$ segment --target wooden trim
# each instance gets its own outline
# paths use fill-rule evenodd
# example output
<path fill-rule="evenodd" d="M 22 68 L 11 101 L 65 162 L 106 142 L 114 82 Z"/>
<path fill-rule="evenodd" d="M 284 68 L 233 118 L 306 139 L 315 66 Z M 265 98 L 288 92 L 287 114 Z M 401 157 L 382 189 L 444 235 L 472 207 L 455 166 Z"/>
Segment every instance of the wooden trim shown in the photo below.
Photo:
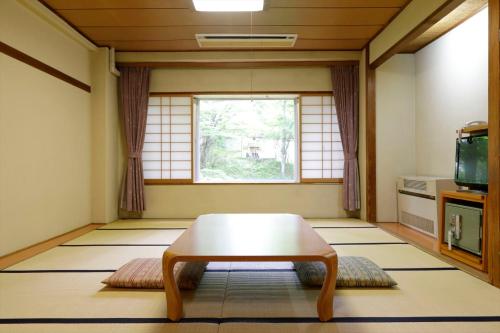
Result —
<path fill-rule="evenodd" d="M 191 181 L 194 182 L 195 175 L 194 171 L 195 163 L 194 159 L 195 157 L 195 153 L 194 149 L 196 148 L 196 144 L 195 142 L 196 136 L 194 132 L 194 120 L 195 122 L 194 116 L 194 112 L 195 108 L 194 103 L 195 103 L 195 99 L 193 95 L 190 96 L 191 102 L 191 152 Z"/>
<path fill-rule="evenodd" d="M 249 95 L 269 95 L 274 94 L 285 95 L 301 95 L 312 96 L 329 95 L 333 95 L 333 91 L 251 91 L 253 92 L 245 91 L 210 91 L 206 92 L 151 92 L 150 91 L 149 96 L 157 97 L 166 96 L 190 96 L 194 95 L 194 97 L 197 95 Z"/>
<path fill-rule="evenodd" d="M 179 52 L 186 53 L 190 52 L 194 53 L 198 52 L 204 52 L 210 53 L 221 52 L 242 53 L 250 51 L 249 48 L 241 49 L 213 49 L 205 48 L 203 49 L 177 49 L 173 51 L 165 50 L 151 50 L 147 51 L 139 49 L 115 50 L 119 53 L 160 53 Z M 253 49 L 252 52 L 256 54 L 260 53 L 269 52 L 335 52 L 357 52 L 362 51 L 362 48 L 340 49 L 323 49 L 313 48 L 309 49 L 281 48 L 282 49 L 275 48 L 270 49 Z M 111 46 L 105 45 L 97 44 L 98 47 L 109 47 Z M 358 25 L 349 25 L 352 26 L 360 26 Z"/>
<path fill-rule="evenodd" d="M 277 185 L 339 185 L 343 184 L 343 179 L 330 179 L 326 183 L 322 178 L 315 182 L 313 178 L 311 181 L 283 182 L 266 182 L 268 183 L 260 182 L 226 182 L 228 183 L 215 182 L 167 182 L 171 180 L 153 180 L 145 180 L 145 185 L 149 186 L 162 185 L 194 185 L 198 186 L 213 185 L 267 185 L 265 186 L 272 185 L 270 186 Z"/>
<path fill-rule="evenodd" d="M 376 93 L 375 95 L 376 84 L 375 69 L 369 66 L 369 47 L 366 50 L 366 63 L 365 68 L 366 74 L 366 131 L 365 143 L 366 147 L 366 219 L 370 222 L 376 222 L 377 218 L 376 205 Z"/>
<path fill-rule="evenodd" d="M 33 245 L 14 252 L 0 257 L 0 270 L 2 270 L 17 263 L 22 261 L 69 241 L 87 233 L 100 227 L 106 225 L 102 223 L 93 223 L 73 230 L 63 234 L 38 243 Z"/>
<path fill-rule="evenodd" d="M 488 177 L 489 181 L 488 190 L 488 227 L 489 233 L 488 235 L 489 269 L 490 278 L 494 286 L 500 287 L 500 180 L 500 41 L 500 0 L 489 0 L 489 90 L 488 101 L 489 105 L 488 118 L 489 127 L 488 160 Z"/>
<path fill-rule="evenodd" d="M 0 52 L 1 52 L 11 57 L 35 68 L 70 84 L 87 92 L 91 93 L 91 86 L 84 83 L 36 59 L 0 41 Z"/>
<path fill-rule="evenodd" d="M 193 180 L 191 179 L 145 179 L 144 182 L 145 185 L 184 185 L 188 184 L 189 185 L 194 184 Z"/>
<path fill-rule="evenodd" d="M 301 179 L 301 183 L 316 183 L 314 184 L 321 183 L 340 184 L 343 184 L 343 178 L 305 178 Z"/>
<path fill-rule="evenodd" d="M 448 0 L 433 12 L 425 19 L 421 22 L 396 43 L 376 59 L 370 63 L 370 67 L 376 68 L 382 64 L 394 55 L 404 50 L 406 44 L 412 41 L 419 36 L 460 5 L 466 0 Z"/>
<path fill-rule="evenodd" d="M 300 183 L 304 182 L 303 181 L 302 174 L 302 119 L 302 94 L 300 94 L 297 98 L 298 108 L 297 112 L 298 112 L 297 118 L 298 124 L 298 133 L 297 144 L 298 148 L 297 173 L 297 178 Z"/>
<path fill-rule="evenodd" d="M 366 48 L 369 48 L 370 43 L 382 33 L 388 25 L 392 23 L 396 17 L 397 17 L 401 14 L 403 10 L 407 8 L 407 7 L 412 1 L 413 0 L 408 0 L 405 5 L 401 6 L 397 13 L 396 13 L 390 18 L 388 22 L 383 25 L 382 26 L 378 32 L 367 41 L 367 43 L 360 49 L 362 50 Z"/>
<path fill-rule="evenodd" d="M 118 62 L 116 66 L 127 67 L 140 67 L 163 68 L 181 68 L 185 67 L 194 68 L 263 68 L 288 67 L 299 67 L 306 66 L 330 67 L 334 65 L 344 64 L 345 65 L 355 65 L 360 63 L 356 60 L 347 60 L 345 61 L 240 61 L 224 61 L 202 62 L 189 61 L 151 62 Z"/>

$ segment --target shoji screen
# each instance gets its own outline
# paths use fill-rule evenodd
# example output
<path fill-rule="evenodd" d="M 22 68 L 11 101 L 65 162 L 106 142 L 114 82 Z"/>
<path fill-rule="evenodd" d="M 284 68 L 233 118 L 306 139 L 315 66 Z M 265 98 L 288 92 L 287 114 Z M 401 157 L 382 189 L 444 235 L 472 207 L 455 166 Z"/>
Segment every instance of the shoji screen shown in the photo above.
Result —
<path fill-rule="evenodd" d="M 149 180 L 167 183 L 171 182 L 175 183 L 180 182 L 192 182 L 192 96 L 156 96 L 149 98 L 145 142 L 142 155 L 144 171 L 144 179 Z"/>
<path fill-rule="evenodd" d="M 332 95 L 312 96 L 302 95 L 301 101 L 301 182 L 341 182 L 343 175 L 343 153 L 338 124 L 334 100 Z"/>

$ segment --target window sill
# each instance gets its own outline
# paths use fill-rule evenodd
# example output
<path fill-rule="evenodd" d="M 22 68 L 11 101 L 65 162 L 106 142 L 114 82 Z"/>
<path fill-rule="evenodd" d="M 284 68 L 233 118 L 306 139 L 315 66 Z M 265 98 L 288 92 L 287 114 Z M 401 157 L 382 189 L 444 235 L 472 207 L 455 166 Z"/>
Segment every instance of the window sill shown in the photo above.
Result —
<path fill-rule="evenodd" d="M 343 185 L 343 179 L 329 179 L 323 180 L 311 179 L 303 180 L 300 182 L 194 182 L 191 180 L 170 180 L 160 179 L 156 180 L 152 179 L 149 179 L 144 182 L 145 185 L 211 185 Z"/>

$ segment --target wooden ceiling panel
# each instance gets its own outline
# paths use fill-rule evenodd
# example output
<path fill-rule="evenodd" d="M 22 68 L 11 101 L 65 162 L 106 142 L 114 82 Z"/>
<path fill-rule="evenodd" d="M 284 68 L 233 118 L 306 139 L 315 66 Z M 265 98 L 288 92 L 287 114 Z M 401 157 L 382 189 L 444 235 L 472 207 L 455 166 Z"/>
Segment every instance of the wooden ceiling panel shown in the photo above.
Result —
<path fill-rule="evenodd" d="M 192 1 L 188 0 L 68 0 L 44 0 L 45 3 L 55 10 L 68 9 L 109 9 L 132 8 L 192 8 Z"/>
<path fill-rule="evenodd" d="M 388 7 L 403 7 L 409 1 L 405 0 L 269 0 L 265 2 L 267 2 L 269 7 L 320 7 L 324 8 L 333 7 L 347 7 L 351 8 L 360 7 L 370 8 L 381 7 L 379 8 Z"/>
<path fill-rule="evenodd" d="M 239 12 L 225 13 L 196 12 L 186 9 L 131 9 L 73 10 L 59 10 L 60 14 L 76 26 L 98 26 L 102 27 L 111 26 L 178 26 L 201 25 L 250 25 L 252 21 L 253 26 L 264 25 L 382 25 L 398 12 L 398 8 L 340 8 L 336 9 L 326 8 L 272 8 L 268 10 L 251 14 Z"/>
<path fill-rule="evenodd" d="M 69 0 L 44 0 L 49 6 L 56 10 L 67 9 L 91 9 L 146 8 L 193 8 L 192 4 L 192 0 Z M 382 7 L 402 7 L 409 1 L 405 0 L 266 0 L 265 3 L 266 8 L 279 7 L 291 7 L 308 8 L 312 7 L 331 8 L 345 7 L 349 8 L 364 7 L 369 8 Z"/>
<path fill-rule="evenodd" d="M 254 33 L 261 34 L 277 34 L 281 33 L 294 34 L 298 34 L 301 39 L 369 39 L 383 26 L 374 24 L 373 26 L 258 26 L 251 29 L 247 26 L 187 26 L 165 27 L 110 27 L 106 28 L 96 27 L 80 27 L 81 31 L 94 40 L 145 40 L 164 40 L 193 39 L 196 33 L 223 34 L 227 34 L 231 33 L 236 34 Z"/>
<path fill-rule="evenodd" d="M 285 33 L 297 33 L 299 38 L 293 50 L 332 50 L 361 49 L 411 0 L 265 0 L 265 8 L 262 12 L 246 13 L 239 12 L 225 13 L 195 12 L 191 0 L 39 0 L 96 44 L 103 46 L 113 46 L 119 51 L 131 50 L 140 51 L 160 51 L 201 50 L 194 39 L 196 33 L 219 33 L 223 34 L 262 33 L 278 34 Z"/>
<path fill-rule="evenodd" d="M 140 51 L 144 50 L 155 51 L 162 51 L 166 50 L 173 51 L 200 51 L 196 40 L 176 40 L 174 41 L 95 41 L 100 45 L 108 45 L 123 51 Z M 297 40 L 294 50 L 333 50 L 349 50 L 360 49 L 368 40 L 361 39 L 359 40 Z M 219 51 L 224 50 L 231 50 L 231 48 L 226 48 L 222 49 L 218 48 L 205 48 L 202 50 L 215 50 Z M 283 50 L 283 48 L 267 48 L 264 50 Z M 237 50 L 251 50 L 249 49 L 237 48 Z"/>

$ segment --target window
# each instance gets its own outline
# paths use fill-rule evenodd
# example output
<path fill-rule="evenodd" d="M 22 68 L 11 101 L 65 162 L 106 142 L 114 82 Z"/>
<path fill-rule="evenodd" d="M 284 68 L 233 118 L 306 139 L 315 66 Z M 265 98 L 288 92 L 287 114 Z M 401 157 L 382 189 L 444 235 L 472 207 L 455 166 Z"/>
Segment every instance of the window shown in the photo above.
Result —
<path fill-rule="evenodd" d="M 145 140 L 142 157 L 146 184 L 193 183 L 257 183 L 302 182 L 306 183 L 341 182 L 343 174 L 343 153 L 334 101 L 331 94 L 315 95 L 258 95 L 250 96 L 196 95 L 174 95 L 163 94 L 159 96 L 151 96 L 149 100 Z"/>
<path fill-rule="evenodd" d="M 301 96 L 301 180 L 305 182 L 334 182 L 343 177 L 343 162 L 344 158 L 333 95 L 324 95 L 322 96 Z"/>
<path fill-rule="evenodd" d="M 260 97 L 237 97 L 207 98 L 202 97 L 196 99 L 197 103 L 196 112 L 197 119 L 196 162 L 196 181 L 201 182 L 294 182 L 297 177 L 296 147 L 297 127 L 296 97 L 280 97 L 266 98 Z"/>
<path fill-rule="evenodd" d="M 192 178 L 192 109 L 191 96 L 162 96 L 149 98 L 145 140 L 142 157 L 143 161 L 144 179 L 169 180 L 173 182 L 191 182 Z"/>

